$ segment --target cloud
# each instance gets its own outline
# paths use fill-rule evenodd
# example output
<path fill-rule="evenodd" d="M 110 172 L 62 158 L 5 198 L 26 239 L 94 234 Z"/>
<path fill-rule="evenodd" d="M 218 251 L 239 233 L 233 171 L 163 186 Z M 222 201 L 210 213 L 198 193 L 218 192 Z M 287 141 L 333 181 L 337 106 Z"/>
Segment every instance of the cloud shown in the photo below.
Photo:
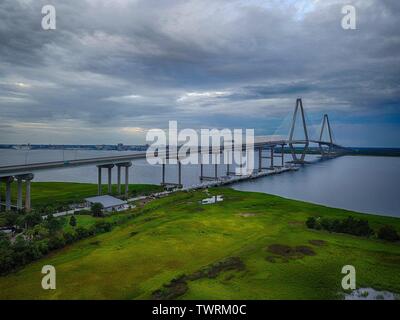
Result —
<path fill-rule="evenodd" d="M 299 1 L 223 0 L 120 0 L 116 1 L 94 0 L 51 1 L 57 11 L 57 31 L 41 30 L 41 7 L 49 1 L 3 0 L 0 5 L 0 115 L 2 122 L 12 124 L 13 130 L 1 130 L 0 142 L 19 141 L 35 138 L 39 143 L 52 135 L 63 141 L 75 142 L 94 141 L 133 141 L 124 136 L 139 128 L 166 127 L 169 120 L 177 120 L 185 127 L 248 127 L 263 135 L 280 130 L 292 110 L 297 97 L 302 96 L 310 118 L 318 122 L 324 112 L 332 113 L 339 126 L 351 117 L 357 125 L 382 115 L 397 116 L 399 112 L 400 26 L 400 5 L 395 1 L 365 0 L 303 0 Z M 341 25 L 341 6 L 352 3 L 357 9 L 357 30 L 342 30 Z M 385 140 L 387 130 L 379 130 L 377 139 Z M 353 143 L 363 139 L 361 133 Z M 63 125 L 62 133 L 54 133 Z M 381 123 L 370 128 L 386 125 Z M 82 133 L 77 139 L 76 131 Z"/>

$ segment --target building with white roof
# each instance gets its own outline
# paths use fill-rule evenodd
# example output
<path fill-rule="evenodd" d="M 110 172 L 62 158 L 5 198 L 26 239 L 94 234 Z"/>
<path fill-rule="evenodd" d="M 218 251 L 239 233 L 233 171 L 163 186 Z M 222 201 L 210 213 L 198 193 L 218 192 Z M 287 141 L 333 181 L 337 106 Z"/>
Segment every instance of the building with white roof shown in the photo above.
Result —
<path fill-rule="evenodd" d="M 121 211 L 125 210 L 129 208 L 127 202 L 111 196 L 109 195 L 103 195 L 99 196 L 85 198 L 88 207 L 95 203 L 101 203 L 103 207 L 103 211 L 111 212 L 114 211 Z"/>

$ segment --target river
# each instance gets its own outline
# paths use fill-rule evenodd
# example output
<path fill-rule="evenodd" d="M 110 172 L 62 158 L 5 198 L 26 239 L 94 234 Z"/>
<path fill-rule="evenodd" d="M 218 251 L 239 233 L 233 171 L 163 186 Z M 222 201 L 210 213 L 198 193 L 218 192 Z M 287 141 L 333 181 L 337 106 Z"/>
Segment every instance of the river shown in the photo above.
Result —
<path fill-rule="evenodd" d="M 327 161 L 323 161 L 304 166 L 295 172 L 288 172 L 280 175 L 270 176 L 235 184 L 231 186 L 237 190 L 262 192 L 324 205 L 367 213 L 373 213 L 383 215 L 400 217 L 400 158 L 389 157 L 351 156 L 345 156 Z M 133 152 L 102 151 L 46 150 L 15 150 L 1 149 L 0 154 L 0 165 L 20 164 L 54 160 L 69 160 L 82 158 L 97 157 L 118 153 L 123 154 Z M 92 166 L 37 172 L 34 181 L 61 181 L 97 183 L 97 168 Z M 158 184 L 161 180 L 161 166 L 149 166 L 144 159 L 134 162 L 130 175 L 130 183 L 149 183 Z M 187 165 L 182 168 L 183 185 L 188 186 L 199 183 L 199 166 Z M 177 167 L 167 165 L 166 178 L 167 182 L 177 182 Z M 205 166 L 205 175 L 213 176 L 213 165 Z M 219 174 L 224 175 L 225 166 L 219 166 Z M 116 174 L 114 170 L 113 182 L 116 183 Z M 104 171 L 103 178 L 105 183 L 106 175 Z M 289 160 L 288 154 L 285 160 Z M 280 162 L 279 157 L 276 162 Z"/>

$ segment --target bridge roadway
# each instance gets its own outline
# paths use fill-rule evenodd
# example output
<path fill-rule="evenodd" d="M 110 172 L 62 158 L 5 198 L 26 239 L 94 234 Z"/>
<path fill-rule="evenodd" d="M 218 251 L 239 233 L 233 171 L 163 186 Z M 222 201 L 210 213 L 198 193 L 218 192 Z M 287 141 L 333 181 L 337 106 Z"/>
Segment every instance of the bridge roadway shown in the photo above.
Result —
<path fill-rule="evenodd" d="M 134 160 L 142 159 L 146 158 L 146 152 L 139 152 L 137 153 L 99 157 L 70 160 L 66 160 L 43 162 L 5 166 L 0 166 L 0 177 L 5 177 L 17 175 L 29 174 L 38 171 L 74 167 L 92 165 L 97 165 L 97 166 L 122 163 Z M 278 140 L 274 141 L 266 140 L 260 140 L 250 145 L 242 144 L 243 151 L 244 150 L 254 146 L 254 149 L 265 148 L 265 147 L 269 148 L 277 146 L 284 146 L 290 144 L 294 145 L 299 144 L 314 143 L 330 147 L 342 149 L 342 146 L 330 142 L 315 140 L 291 140 L 293 141 L 285 140 Z M 223 147 L 219 148 L 209 149 L 210 153 L 219 152 L 223 150 Z M 177 154 L 170 153 L 169 158 L 177 157 Z M 199 147 L 198 151 L 200 154 L 203 150 Z"/>

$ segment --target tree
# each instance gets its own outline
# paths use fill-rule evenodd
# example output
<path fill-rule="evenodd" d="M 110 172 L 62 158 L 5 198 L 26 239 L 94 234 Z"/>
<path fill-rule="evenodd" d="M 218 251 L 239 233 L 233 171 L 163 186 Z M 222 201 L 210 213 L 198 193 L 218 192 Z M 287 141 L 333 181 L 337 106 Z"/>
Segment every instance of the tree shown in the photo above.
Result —
<path fill-rule="evenodd" d="M 6 226 L 10 227 L 14 227 L 17 223 L 18 217 L 19 215 L 12 213 L 7 212 L 4 214 L 5 224 Z"/>
<path fill-rule="evenodd" d="M 315 229 L 317 224 L 317 221 L 315 217 L 310 217 L 306 220 L 306 224 L 308 228 Z"/>
<path fill-rule="evenodd" d="M 91 211 L 94 217 L 102 217 L 103 215 L 103 208 L 104 208 L 102 204 L 100 203 L 93 203 L 91 206 Z"/>
<path fill-rule="evenodd" d="M 47 238 L 49 235 L 49 231 L 43 224 L 39 224 L 34 227 L 26 231 L 25 234 L 30 240 L 39 240 Z"/>
<path fill-rule="evenodd" d="M 73 227 L 75 227 L 77 225 L 77 221 L 75 216 L 73 214 L 70 219 L 69 224 Z"/>
<path fill-rule="evenodd" d="M 24 227 L 27 228 L 31 228 L 38 224 L 42 223 L 42 219 L 41 215 L 37 212 L 32 212 L 24 215 L 23 218 Z"/>
<path fill-rule="evenodd" d="M 45 220 L 45 225 L 51 234 L 52 233 L 59 231 L 62 227 L 64 222 L 56 218 L 51 214 L 49 214 Z"/>
<path fill-rule="evenodd" d="M 394 242 L 400 239 L 400 238 L 396 231 L 392 226 L 387 225 L 382 227 L 381 227 L 378 232 L 378 238 L 384 240 Z"/>

